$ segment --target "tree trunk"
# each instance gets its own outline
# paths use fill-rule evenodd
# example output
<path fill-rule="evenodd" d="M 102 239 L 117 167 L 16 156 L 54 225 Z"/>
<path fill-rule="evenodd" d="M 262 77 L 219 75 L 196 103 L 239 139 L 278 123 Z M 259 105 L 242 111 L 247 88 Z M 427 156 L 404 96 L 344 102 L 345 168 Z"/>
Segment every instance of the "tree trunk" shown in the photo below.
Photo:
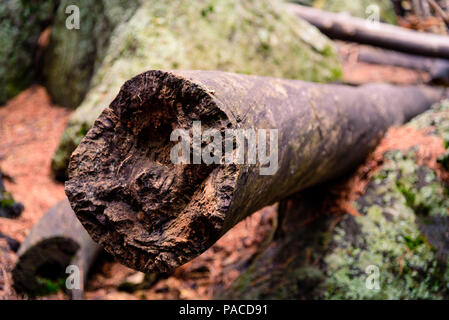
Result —
<path fill-rule="evenodd" d="M 289 10 L 295 15 L 303 19 L 316 26 L 322 32 L 331 38 L 357 42 L 399 51 L 420 55 L 444 58 L 449 59 L 449 38 L 445 36 L 441 36 L 433 34 L 417 32 L 387 24 L 369 21 L 341 14 L 337 14 L 323 11 L 316 9 L 293 4 L 287 4 Z"/>
<path fill-rule="evenodd" d="M 60 202 L 48 211 L 31 230 L 28 236 L 21 246 L 18 252 L 19 258 L 13 270 L 14 286 L 18 292 L 26 293 L 32 296 L 46 294 L 59 289 L 67 290 L 72 299 L 82 299 L 84 285 L 89 268 L 100 248 L 90 237 L 79 222 L 66 198 Z M 79 289 L 66 288 L 66 279 L 69 275 L 65 270 L 70 264 L 79 268 Z"/>
<path fill-rule="evenodd" d="M 308 83 L 303 81 L 240 75 L 213 71 L 190 71 L 178 72 L 148 71 L 126 82 L 115 100 L 103 112 L 71 157 L 66 193 L 78 217 L 93 238 L 124 264 L 144 272 L 169 272 L 203 252 L 233 226 L 252 213 L 294 193 L 339 176 L 360 163 L 376 144 L 389 126 L 400 124 L 427 109 L 442 97 L 443 90 L 423 87 L 397 87 L 379 84 L 356 87 Z M 173 164 L 169 155 L 176 142 L 170 142 L 171 131 L 176 128 L 192 129 L 193 120 L 200 120 L 202 130 L 214 128 L 223 133 L 225 129 L 278 129 L 278 139 L 270 132 L 270 146 L 278 142 L 277 156 L 270 161 L 271 166 L 278 160 L 278 170 L 264 176 L 261 164 Z M 232 139 L 228 139 L 232 148 Z"/>

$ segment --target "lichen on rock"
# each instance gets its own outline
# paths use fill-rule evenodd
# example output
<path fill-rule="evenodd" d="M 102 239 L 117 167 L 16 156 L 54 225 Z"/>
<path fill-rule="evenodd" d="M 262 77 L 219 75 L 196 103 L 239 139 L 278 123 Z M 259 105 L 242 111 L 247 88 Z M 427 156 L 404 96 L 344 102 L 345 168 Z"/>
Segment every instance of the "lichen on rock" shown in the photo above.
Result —
<path fill-rule="evenodd" d="M 386 163 L 374 177 L 364 196 L 357 200 L 356 204 L 362 214 L 358 217 L 346 216 L 345 219 L 352 219 L 357 228 L 357 234 L 352 230 L 348 230 L 343 223 L 336 226 L 333 237 L 335 248 L 325 257 L 327 280 L 325 297 L 333 299 L 428 299 L 447 298 L 449 293 L 449 269 L 447 265 L 449 238 L 446 234 L 449 224 L 447 190 L 445 185 L 437 179 L 435 172 L 431 169 L 417 164 L 414 150 L 405 153 L 398 151 L 387 152 L 385 156 Z M 379 290 L 366 285 L 367 277 L 366 268 L 371 265 L 379 270 Z"/>

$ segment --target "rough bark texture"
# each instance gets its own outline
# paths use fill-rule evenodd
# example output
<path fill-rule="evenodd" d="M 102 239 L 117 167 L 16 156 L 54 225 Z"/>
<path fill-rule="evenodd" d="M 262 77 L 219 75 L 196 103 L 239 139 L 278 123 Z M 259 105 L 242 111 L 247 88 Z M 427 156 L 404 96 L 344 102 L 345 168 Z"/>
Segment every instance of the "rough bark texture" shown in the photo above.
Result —
<path fill-rule="evenodd" d="M 21 246 L 18 252 L 19 258 L 13 270 L 14 287 L 19 292 L 27 293 L 32 296 L 46 294 L 59 289 L 66 289 L 73 299 L 82 299 L 84 284 L 89 268 L 100 248 L 90 237 L 76 217 L 66 198 L 49 210 L 31 230 L 28 236 Z M 74 265 L 78 267 L 80 272 L 80 289 L 67 290 L 64 283 L 69 275 L 65 273 L 67 265 Z"/>
<path fill-rule="evenodd" d="M 322 85 L 293 80 L 248 76 L 212 71 L 190 71 L 178 72 L 148 71 L 126 82 L 115 100 L 103 112 L 71 157 L 66 193 L 78 217 L 94 239 L 126 265 L 145 272 L 168 272 L 200 254 L 242 219 L 259 209 L 306 188 L 338 176 L 359 163 L 375 145 L 389 126 L 400 124 L 427 109 L 442 97 L 442 90 L 422 87 L 395 87 L 387 85 L 368 85 L 357 88 L 338 85 Z M 170 134 L 174 128 L 192 129 L 192 120 L 201 120 L 202 129 L 215 128 L 222 132 L 226 128 L 279 129 L 279 168 L 274 175 L 260 175 L 260 165 L 174 165 L 170 160 L 170 151 L 176 142 L 170 142 Z"/>
<path fill-rule="evenodd" d="M 380 23 L 374 23 L 370 21 L 344 15 L 327 12 L 316 9 L 293 4 L 287 6 L 292 13 L 314 25 L 322 32 L 331 38 L 345 40 L 367 44 L 405 52 L 413 54 L 445 58 L 449 59 L 449 37 L 438 35 L 413 31 L 391 25 Z"/>
<path fill-rule="evenodd" d="M 359 51 L 357 55 L 359 61 L 376 64 L 390 65 L 410 69 L 427 72 L 429 74 L 431 83 L 449 85 L 449 60 L 444 59 L 424 57 L 393 51 L 376 48 L 362 47 Z"/>
<path fill-rule="evenodd" d="M 220 288 L 215 298 L 241 299 L 447 299 L 449 295 L 448 283 L 449 279 L 449 236 L 447 232 L 449 225 L 448 210 L 449 206 L 447 178 L 437 173 L 435 159 L 422 157 L 429 149 L 429 142 L 436 143 L 443 150 L 443 141 L 449 141 L 449 104 L 447 101 L 414 119 L 406 128 L 429 130 L 423 136 L 425 140 L 408 142 L 408 146 L 399 145 L 384 153 L 380 161 L 381 165 L 371 178 L 364 194 L 353 203 L 361 215 L 354 216 L 345 211 L 337 212 L 329 210 L 335 200 L 334 191 L 338 184 L 323 186 L 300 193 L 282 201 L 279 206 L 279 222 L 273 237 L 266 240 L 267 244 L 251 259 L 237 280 L 228 288 Z M 366 287 L 368 277 L 371 273 L 365 270 L 370 265 L 378 268 L 379 290 Z M 407 137 L 397 137 L 405 142 Z"/>
<path fill-rule="evenodd" d="M 341 68 L 332 42 L 308 23 L 291 15 L 283 6 L 283 1 L 275 0 L 230 0 L 226 1 L 218 0 L 188 1 L 166 0 L 164 1 L 144 1 L 129 20 L 115 29 L 112 35 L 102 63 L 96 70 L 91 82 L 91 88 L 81 104 L 72 115 L 52 161 L 52 170 L 59 180 L 66 180 L 69 157 L 104 108 L 110 104 L 117 94 L 125 81 L 148 69 L 213 70 L 324 82 L 339 80 L 341 76 Z M 56 68 L 54 72 L 54 90 L 59 90 L 67 96 L 69 89 L 85 85 L 75 81 L 70 81 L 68 86 L 66 79 L 72 77 L 80 79 L 73 69 L 85 70 L 75 63 L 81 60 L 87 49 L 82 45 L 93 41 L 90 33 L 74 32 L 61 29 L 60 42 L 59 47 L 73 48 L 65 54 L 67 60 L 54 62 Z M 69 60 L 71 52 L 79 52 L 73 60 Z"/>

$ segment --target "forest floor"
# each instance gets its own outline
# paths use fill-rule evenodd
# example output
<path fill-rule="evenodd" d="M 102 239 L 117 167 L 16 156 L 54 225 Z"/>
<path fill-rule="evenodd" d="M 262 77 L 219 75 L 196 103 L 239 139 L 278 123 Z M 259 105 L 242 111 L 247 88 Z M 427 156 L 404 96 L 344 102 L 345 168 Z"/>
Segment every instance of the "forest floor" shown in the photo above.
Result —
<path fill-rule="evenodd" d="M 6 189 L 11 192 L 15 199 L 23 203 L 26 208 L 18 219 L 0 218 L 0 232 L 19 241 L 23 241 L 30 229 L 46 211 L 65 196 L 63 184 L 56 182 L 50 173 L 50 162 L 70 115 L 71 111 L 54 105 L 43 87 L 36 85 L 28 89 L 0 108 L 0 167 L 13 181 L 5 180 Z M 196 259 L 176 270 L 174 274 L 163 279 L 144 279 L 144 275 L 113 261 L 111 257 L 103 252 L 91 271 L 85 295 L 87 299 L 211 299 L 215 290 L 228 285 L 238 276 L 243 262 L 254 255 L 270 231 L 275 220 L 275 206 L 264 209 L 243 221 L 229 232 L 212 247 Z M 411 70 L 395 67 L 365 64 L 357 61 L 357 45 L 339 43 L 338 47 L 343 63 L 344 82 L 356 84 L 375 82 L 388 82 L 396 84 L 408 84 L 425 83 L 428 75 Z M 0 238 L 0 299 L 22 299 L 11 288 L 11 270 L 17 257 L 15 253 L 8 249 L 5 241 Z M 44 298 L 67 299 L 66 294 L 58 293 Z"/>

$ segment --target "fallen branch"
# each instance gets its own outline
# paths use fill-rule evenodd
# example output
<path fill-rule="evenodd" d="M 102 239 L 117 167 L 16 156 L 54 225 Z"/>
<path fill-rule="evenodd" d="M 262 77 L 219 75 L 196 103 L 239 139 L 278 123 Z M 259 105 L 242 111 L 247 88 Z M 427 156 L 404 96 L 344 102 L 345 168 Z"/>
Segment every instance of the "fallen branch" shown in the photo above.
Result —
<path fill-rule="evenodd" d="M 356 42 L 419 55 L 437 57 L 449 59 L 449 37 L 426 33 L 422 33 L 387 24 L 375 22 L 349 16 L 350 15 L 332 13 L 313 8 L 292 4 L 286 4 L 290 12 L 316 26 L 318 29 L 331 38 Z"/>
<path fill-rule="evenodd" d="M 210 71 L 192 71 L 178 72 L 148 71 L 126 82 L 115 100 L 103 112 L 71 157 L 66 193 L 78 217 L 93 238 L 124 264 L 144 272 L 169 272 L 203 252 L 227 231 L 244 218 L 259 209 L 309 187 L 337 177 L 359 164 L 375 145 L 389 126 L 400 124 L 427 109 L 442 97 L 443 90 L 424 87 L 397 87 L 380 84 L 357 87 L 316 84 L 299 81 L 241 75 Z M 170 158 L 171 149 L 177 144 L 169 139 L 174 128 L 191 130 L 193 120 L 200 120 L 202 130 L 214 128 L 222 132 L 229 128 L 278 129 L 278 170 L 272 175 L 260 175 L 261 164 L 173 164 Z"/>
<path fill-rule="evenodd" d="M 99 246 L 93 241 L 79 222 L 66 198 L 49 210 L 31 230 L 28 236 L 21 246 L 18 252 L 19 258 L 12 272 L 16 292 L 26 293 L 32 296 L 50 293 L 53 289 L 66 289 L 72 299 L 82 299 L 84 284 L 90 266 L 99 250 Z M 77 267 L 79 271 L 79 289 L 66 288 L 65 283 L 67 276 L 66 269 L 70 264 Z M 77 287 L 76 278 L 73 283 Z"/>

